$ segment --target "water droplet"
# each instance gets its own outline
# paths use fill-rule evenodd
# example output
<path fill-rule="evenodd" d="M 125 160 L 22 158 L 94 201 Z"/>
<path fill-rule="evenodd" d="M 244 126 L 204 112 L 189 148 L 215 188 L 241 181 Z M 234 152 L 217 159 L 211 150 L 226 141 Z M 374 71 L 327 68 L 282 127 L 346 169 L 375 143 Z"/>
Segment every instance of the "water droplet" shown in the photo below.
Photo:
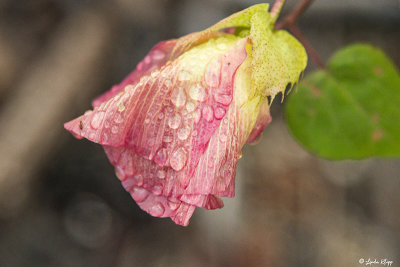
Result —
<path fill-rule="evenodd" d="M 150 118 L 146 118 L 144 122 L 145 124 L 149 124 L 150 122 Z"/>
<path fill-rule="evenodd" d="M 153 190 L 152 190 L 155 196 L 156 195 L 161 195 L 163 187 L 161 184 L 156 184 L 153 188 Z"/>
<path fill-rule="evenodd" d="M 166 148 L 162 148 L 158 150 L 158 151 L 154 157 L 154 162 L 158 164 L 158 165 L 165 166 L 167 162 L 168 158 L 168 152 Z"/>
<path fill-rule="evenodd" d="M 205 79 L 207 86 L 211 87 L 216 88 L 218 87 L 220 83 L 221 65 L 219 59 L 217 59 L 210 63 L 206 71 Z"/>
<path fill-rule="evenodd" d="M 215 101 L 226 106 L 230 104 L 232 100 L 232 95 L 220 94 L 214 94 L 214 97 Z"/>
<path fill-rule="evenodd" d="M 173 91 L 171 95 L 171 101 L 175 106 L 179 108 L 183 106 L 186 102 L 186 95 L 184 91 L 181 87 L 176 87 Z"/>
<path fill-rule="evenodd" d="M 114 126 L 116 125 L 112 126 L 111 131 L 113 134 L 117 134 L 119 129 L 118 130 L 118 126 Z"/>
<path fill-rule="evenodd" d="M 228 118 L 224 118 L 223 121 L 224 124 L 227 124 L 228 122 Z"/>
<path fill-rule="evenodd" d="M 138 174 L 133 177 L 133 178 L 135 182 L 136 185 L 141 186 L 143 185 L 144 181 L 143 176 L 139 174 Z"/>
<path fill-rule="evenodd" d="M 164 113 L 160 112 L 158 115 L 158 117 L 160 120 L 164 118 Z"/>
<path fill-rule="evenodd" d="M 125 92 L 127 92 L 131 90 L 134 90 L 136 88 L 131 84 L 127 85 L 126 85 L 124 89 Z"/>
<path fill-rule="evenodd" d="M 223 133 L 222 134 L 221 133 L 219 137 L 221 142 L 226 142 L 227 140 L 227 135 Z"/>
<path fill-rule="evenodd" d="M 95 112 L 93 116 L 91 121 L 91 125 L 93 129 L 98 129 L 104 117 L 105 113 L 106 112 Z"/>
<path fill-rule="evenodd" d="M 104 124 L 105 128 L 109 128 L 110 127 L 110 123 L 109 120 L 105 120 Z"/>
<path fill-rule="evenodd" d="M 181 116 L 178 114 L 177 114 L 173 115 L 173 116 L 169 118 L 168 123 L 169 127 L 172 129 L 176 129 L 180 126 L 181 120 Z"/>
<path fill-rule="evenodd" d="M 187 154 L 185 149 L 183 148 L 177 148 L 172 154 L 170 160 L 170 164 L 172 168 L 176 171 L 178 171 L 182 170 L 186 163 L 187 159 Z"/>
<path fill-rule="evenodd" d="M 89 136 L 89 140 L 94 140 L 96 136 L 96 133 L 94 132 L 90 132 L 88 138 Z"/>
<path fill-rule="evenodd" d="M 211 107 L 209 106 L 205 106 L 202 111 L 203 118 L 208 122 L 212 122 L 213 118 L 213 111 Z"/>
<path fill-rule="evenodd" d="M 206 100 L 207 98 L 207 93 L 204 87 L 199 84 L 195 84 L 190 87 L 189 92 L 190 97 L 194 100 L 202 102 Z"/>
<path fill-rule="evenodd" d="M 172 82 L 169 78 L 165 80 L 164 83 L 166 86 L 167 88 L 168 86 L 168 88 L 172 86 Z"/>
<path fill-rule="evenodd" d="M 161 179 L 164 179 L 166 176 L 166 172 L 163 170 L 158 170 L 157 173 L 157 177 Z"/>
<path fill-rule="evenodd" d="M 225 109 L 221 108 L 222 107 L 217 107 L 214 112 L 215 118 L 218 119 L 222 119 L 225 114 Z"/>
<path fill-rule="evenodd" d="M 180 204 L 179 202 L 169 201 L 168 202 L 168 206 L 171 210 L 175 211 L 173 210 L 177 210 L 180 205 Z"/>
<path fill-rule="evenodd" d="M 151 75 L 152 78 L 157 78 L 159 76 L 160 72 L 161 71 L 156 70 L 152 72 Z"/>
<path fill-rule="evenodd" d="M 123 112 L 125 109 L 125 105 L 121 102 L 119 102 L 118 105 L 118 110 L 119 112 Z"/>
<path fill-rule="evenodd" d="M 138 203 L 140 203 L 146 200 L 149 195 L 149 193 L 146 189 L 139 187 L 134 186 L 133 189 L 131 193 L 133 199 Z"/>
<path fill-rule="evenodd" d="M 200 109 L 196 109 L 193 113 L 193 118 L 195 123 L 198 123 L 200 121 L 201 115 L 201 111 Z"/>
<path fill-rule="evenodd" d="M 159 217 L 163 215 L 165 210 L 164 206 L 159 202 L 160 203 L 158 203 L 154 205 L 149 208 L 148 213 L 152 215 L 152 216 Z"/>
<path fill-rule="evenodd" d="M 192 78 L 192 74 L 189 72 L 184 70 L 180 72 L 179 72 L 178 76 L 178 80 L 181 81 L 187 81 L 191 79 Z"/>
<path fill-rule="evenodd" d="M 157 60 L 162 60 L 165 56 L 165 55 L 162 51 L 158 50 L 154 50 L 156 51 L 153 51 L 152 55 L 153 59 L 159 61 Z"/>
<path fill-rule="evenodd" d="M 227 45 L 223 43 L 221 43 L 217 45 L 217 48 L 220 50 L 225 50 L 227 47 Z"/>
<path fill-rule="evenodd" d="M 198 135 L 198 134 L 197 130 L 193 130 L 192 135 L 193 137 L 194 135 L 194 137 Z"/>
<path fill-rule="evenodd" d="M 165 134 L 163 138 L 163 140 L 165 143 L 169 143 L 173 141 L 173 136 L 170 134 Z"/>
<path fill-rule="evenodd" d="M 109 136 L 105 133 L 104 132 L 102 140 L 103 142 L 107 142 L 109 138 Z"/>
<path fill-rule="evenodd" d="M 115 172 L 116 175 L 120 181 L 124 181 L 126 178 L 126 176 L 124 172 L 121 167 L 117 166 L 116 165 Z"/>
<path fill-rule="evenodd" d="M 144 58 L 144 62 L 147 64 L 150 64 L 151 63 L 151 59 L 149 55 L 148 55 Z"/>
<path fill-rule="evenodd" d="M 190 112 L 194 111 L 195 107 L 194 103 L 191 102 L 187 102 L 186 105 L 186 109 L 189 113 Z"/>
<path fill-rule="evenodd" d="M 181 140 L 185 140 L 187 139 L 189 135 L 191 130 L 190 127 L 186 126 L 187 127 L 183 127 L 178 130 L 177 134 L 179 139 Z"/>
<path fill-rule="evenodd" d="M 118 113 L 115 114 L 113 119 L 115 123 L 121 123 L 123 122 L 123 118 L 122 114 Z"/>
<path fill-rule="evenodd" d="M 143 62 L 140 62 L 137 66 L 137 70 L 140 71 L 143 69 Z"/>

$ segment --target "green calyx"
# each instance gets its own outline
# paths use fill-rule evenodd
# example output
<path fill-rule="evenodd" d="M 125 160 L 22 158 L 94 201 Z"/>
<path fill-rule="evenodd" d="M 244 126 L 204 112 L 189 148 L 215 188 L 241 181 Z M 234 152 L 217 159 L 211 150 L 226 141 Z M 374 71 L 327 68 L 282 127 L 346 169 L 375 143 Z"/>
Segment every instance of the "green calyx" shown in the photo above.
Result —
<path fill-rule="evenodd" d="M 282 30 L 276 31 L 274 27 L 275 22 L 279 14 L 280 10 L 272 15 L 268 12 L 269 4 L 259 4 L 234 14 L 208 29 L 213 31 L 231 27 L 236 27 L 235 35 L 242 37 L 249 37 L 252 44 L 252 52 L 250 56 L 252 57 L 251 65 L 252 69 L 251 90 L 255 94 L 264 97 L 271 97 L 271 101 L 280 91 L 284 95 L 284 91 L 288 84 L 293 85 L 297 83 L 300 75 L 307 65 L 307 55 L 304 48 L 301 43 L 286 31 Z"/>

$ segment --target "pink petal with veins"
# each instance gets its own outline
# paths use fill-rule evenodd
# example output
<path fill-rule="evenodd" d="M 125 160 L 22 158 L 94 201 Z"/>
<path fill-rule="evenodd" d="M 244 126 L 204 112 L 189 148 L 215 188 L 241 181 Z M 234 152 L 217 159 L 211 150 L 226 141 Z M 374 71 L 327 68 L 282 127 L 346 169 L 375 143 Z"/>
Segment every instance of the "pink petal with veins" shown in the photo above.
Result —
<path fill-rule="evenodd" d="M 246 57 L 245 45 L 248 39 L 242 39 L 227 50 L 209 61 L 201 77 L 192 77 L 189 71 L 180 65 L 180 57 L 161 66 L 163 58 L 155 64 L 145 58 L 143 65 L 139 64 L 137 69 L 118 86 L 94 101 L 94 110 L 86 112 L 83 116 L 65 124 L 65 128 L 79 138 L 83 137 L 103 145 L 108 156 L 123 184 L 142 209 L 157 217 L 170 217 L 178 224 L 186 225 L 196 206 L 212 209 L 222 207 L 224 203 L 216 196 L 234 196 L 234 180 L 237 152 L 242 147 L 230 137 L 235 133 L 232 107 L 233 99 L 233 88 L 235 73 Z M 151 50 L 150 57 L 154 58 L 155 51 L 171 51 L 171 47 L 164 48 L 162 43 Z M 204 164 L 213 165 L 213 171 L 207 171 L 207 167 L 203 170 Z M 220 122 L 225 116 L 231 122 L 226 125 Z M 236 145 L 223 152 L 228 146 L 227 141 Z M 210 154 L 219 157 L 211 162 Z M 176 210 L 169 206 L 179 205 Z M 229 136 L 225 140 L 220 136 Z M 163 44 L 171 44 L 170 40 Z"/>

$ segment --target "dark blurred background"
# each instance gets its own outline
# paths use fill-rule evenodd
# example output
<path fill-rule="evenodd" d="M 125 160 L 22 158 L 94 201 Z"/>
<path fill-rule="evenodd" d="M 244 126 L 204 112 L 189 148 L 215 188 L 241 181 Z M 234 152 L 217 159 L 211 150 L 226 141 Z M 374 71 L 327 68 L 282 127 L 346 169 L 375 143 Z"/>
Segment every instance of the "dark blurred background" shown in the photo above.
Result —
<path fill-rule="evenodd" d="M 283 107 L 278 101 L 272 105 L 273 122 L 268 126 L 259 145 L 246 147 L 238 166 L 236 198 L 225 200 L 225 208 L 215 211 L 197 209 L 188 227 L 176 226 L 171 220 L 155 218 L 140 210 L 121 185 L 100 146 L 89 142 L 76 140 L 63 129 L 63 123 L 90 109 L 90 100 L 124 78 L 157 42 L 203 29 L 231 14 L 259 2 L 248 0 L 186 0 L 83 0 L 0 0 L 0 266 L 361 266 L 359 259 L 394 260 L 393 266 L 400 265 L 400 160 L 376 160 L 329 162 L 311 155 L 298 145 L 289 134 L 284 121 Z M 299 21 L 299 27 L 325 61 L 338 49 L 353 42 L 368 42 L 381 48 L 400 66 L 400 9 L 398 0 L 316 0 Z M 291 0 L 285 7 L 284 13 L 289 12 L 298 1 Z M 316 67 L 310 60 L 306 75 Z"/>

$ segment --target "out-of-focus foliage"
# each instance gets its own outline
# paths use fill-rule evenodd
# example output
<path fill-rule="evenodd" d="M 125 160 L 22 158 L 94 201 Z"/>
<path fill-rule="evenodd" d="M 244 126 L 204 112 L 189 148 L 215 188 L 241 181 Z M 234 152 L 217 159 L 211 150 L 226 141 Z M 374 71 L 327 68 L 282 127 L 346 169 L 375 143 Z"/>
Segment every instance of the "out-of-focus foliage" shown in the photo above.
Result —
<path fill-rule="evenodd" d="M 400 78 L 399 73 L 395 66 L 382 51 L 369 45 L 361 44 L 356 44 L 347 47 L 336 53 L 331 59 L 326 70 L 317 71 L 306 78 L 299 86 L 298 92 L 291 95 L 286 107 L 286 113 L 287 121 L 292 132 L 303 146 L 320 156 L 332 159 L 363 158 L 374 156 L 400 156 Z"/>

